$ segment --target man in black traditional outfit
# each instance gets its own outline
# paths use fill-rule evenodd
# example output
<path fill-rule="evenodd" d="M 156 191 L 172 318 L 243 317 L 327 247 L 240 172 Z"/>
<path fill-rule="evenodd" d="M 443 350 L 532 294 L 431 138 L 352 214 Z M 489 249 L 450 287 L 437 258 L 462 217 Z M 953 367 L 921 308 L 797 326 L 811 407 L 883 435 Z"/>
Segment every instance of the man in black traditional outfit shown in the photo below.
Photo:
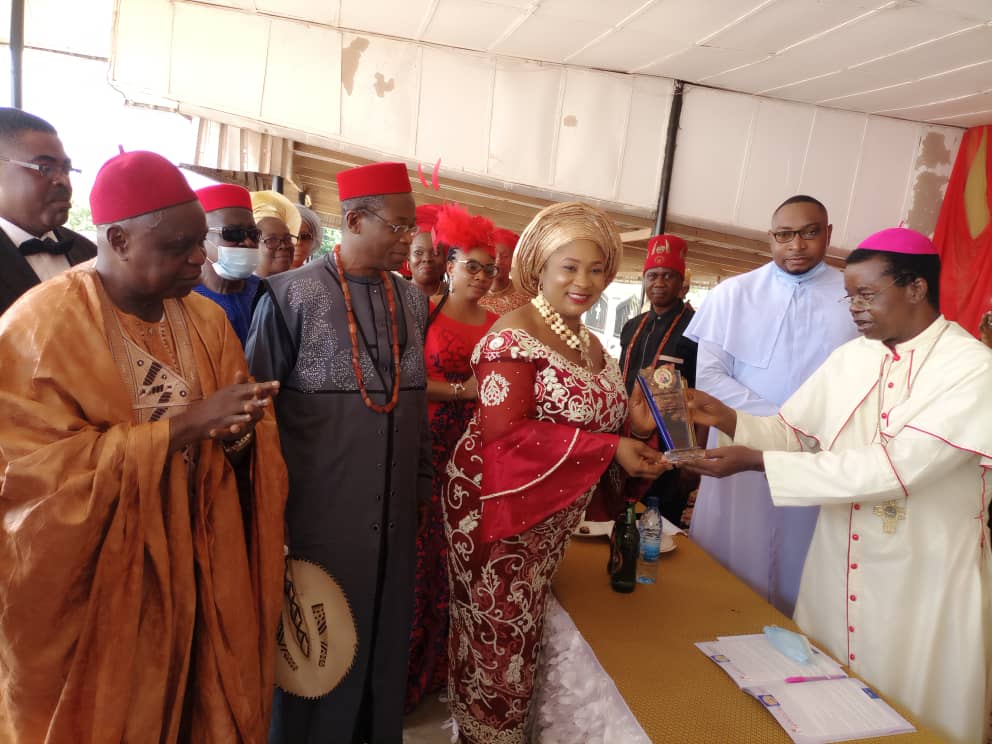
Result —
<path fill-rule="evenodd" d="M 267 293 L 257 306 L 247 347 L 251 372 L 259 379 L 278 379 L 283 385 L 275 408 L 291 483 L 286 515 L 290 554 L 319 564 L 338 581 L 350 605 L 359 641 L 354 665 L 339 685 L 325 697 L 311 701 L 277 690 L 270 744 L 304 744 L 320 742 L 400 743 L 411 617 L 418 503 L 426 502 L 432 489 L 423 344 L 428 302 L 414 285 L 391 272 L 407 258 L 416 228 L 414 200 L 406 167 L 399 163 L 377 163 L 337 174 L 342 212 L 342 242 L 332 253 L 295 270 L 267 278 Z M 328 633 L 334 633 L 334 619 L 328 619 Z"/>

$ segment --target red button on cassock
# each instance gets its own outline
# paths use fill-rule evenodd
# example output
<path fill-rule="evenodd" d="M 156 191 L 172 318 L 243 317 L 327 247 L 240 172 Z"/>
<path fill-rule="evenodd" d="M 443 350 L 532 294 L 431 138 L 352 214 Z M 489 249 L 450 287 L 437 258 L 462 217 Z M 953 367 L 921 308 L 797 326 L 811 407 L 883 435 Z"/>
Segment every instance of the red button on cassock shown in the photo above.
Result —
<path fill-rule="evenodd" d="M 855 503 L 852 507 L 856 510 L 860 510 L 861 507 L 860 504 Z"/>
<path fill-rule="evenodd" d="M 850 596 L 850 600 L 853 602 L 857 600 L 856 595 L 852 594 Z"/>
<path fill-rule="evenodd" d="M 850 654 L 849 657 L 852 661 L 856 659 L 855 655 L 854 654 Z"/>
<path fill-rule="evenodd" d="M 852 540 L 857 541 L 859 540 L 859 535 L 855 533 L 851 536 L 852 538 Z"/>
<path fill-rule="evenodd" d="M 849 626 L 848 630 L 853 633 L 855 630 L 854 626 L 852 625 L 853 626 Z"/>
<path fill-rule="evenodd" d="M 850 566 L 851 569 L 855 569 L 855 571 L 858 567 L 858 564 L 856 563 L 851 563 Z"/>

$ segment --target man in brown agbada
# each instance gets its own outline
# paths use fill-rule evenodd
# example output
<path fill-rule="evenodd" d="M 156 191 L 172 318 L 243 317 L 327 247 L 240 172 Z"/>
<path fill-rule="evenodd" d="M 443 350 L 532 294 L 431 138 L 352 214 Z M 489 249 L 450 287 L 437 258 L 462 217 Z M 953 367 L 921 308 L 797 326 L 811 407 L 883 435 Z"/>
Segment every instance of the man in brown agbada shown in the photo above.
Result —
<path fill-rule="evenodd" d="M 202 208 L 177 168 L 153 153 L 133 152 L 110 159 L 97 176 L 91 199 L 99 252 L 95 267 L 71 270 L 27 292 L 0 320 L 0 691 L 0 740 L 84 744 L 119 742 L 264 742 L 267 734 L 273 679 L 274 645 L 282 592 L 283 513 L 287 482 L 269 402 L 279 383 L 249 382 L 241 346 L 219 307 L 190 291 L 199 283 L 207 228 Z"/>

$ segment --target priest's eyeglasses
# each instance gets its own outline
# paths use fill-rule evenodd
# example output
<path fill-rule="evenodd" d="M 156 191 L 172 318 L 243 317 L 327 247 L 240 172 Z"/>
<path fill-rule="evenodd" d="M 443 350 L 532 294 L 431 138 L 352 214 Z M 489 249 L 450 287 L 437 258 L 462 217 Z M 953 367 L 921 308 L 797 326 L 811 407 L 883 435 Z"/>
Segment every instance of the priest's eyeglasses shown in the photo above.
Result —
<path fill-rule="evenodd" d="M 848 303 L 853 310 L 866 310 L 870 309 L 877 296 L 883 293 L 896 284 L 898 280 L 895 280 L 876 292 L 860 293 L 854 296 L 846 295 L 838 301 Z"/>
<path fill-rule="evenodd" d="M 372 210 L 365 210 L 365 212 L 375 217 L 389 227 L 394 234 L 398 234 L 405 232 L 413 236 L 419 232 L 419 228 L 416 224 L 411 226 L 394 224 L 389 222 L 384 218 Z"/>
<path fill-rule="evenodd" d="M 495 264 L 483 264 L 473 259 L 456 259 L 455 262 L 464 264 L 468 273 L 474 276 L 483 271 L 487 277 L 494 277 L 498 275 L 499 271 L 499 267 Z"/>
<path fill-rule="evenodd" d="M 47 162 L 39 163 L 17 160 L 0 155 L 0 161 L 7 162 L 35 171 L 45 178 L 50 178 L 56 174 L 67 176 L 71 174 L 80 174 L 81 170 L 72 166 L 71 161 L 67 160 L 60 164 L 54 162 L 50 163 Z"/>
<path fill-rule="evenodd" d="M 224 226 L 220 228 L 209 228 L 207 233 L 219 233 L 224 241 L 230 243 L 239 244 L 243 242 L 247 239 L 257 244 L 261 236 L 261 231 L 256 227 L 230 226 Z"/>
<path fill-rule="evenodd" d="M 776 242 L 780 244 L 787 244 L 792 242 L 797 235 L 804 240 L 810 240 L 815 238 L 821 233 L 821 226 L 817 224 L 813 224 L 804 227 L 798 230 L 784 230 L 774 231 L 771 233 Z"/>

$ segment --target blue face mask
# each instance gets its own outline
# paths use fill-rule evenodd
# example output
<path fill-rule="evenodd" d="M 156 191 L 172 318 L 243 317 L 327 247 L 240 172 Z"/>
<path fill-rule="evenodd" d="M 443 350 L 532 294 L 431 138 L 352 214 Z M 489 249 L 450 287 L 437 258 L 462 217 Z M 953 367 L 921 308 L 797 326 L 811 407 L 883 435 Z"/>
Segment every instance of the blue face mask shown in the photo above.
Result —
<path fill-rule="evenodd" d="M 801 664 L 807 664 L 811 661 L 812 650 L 805 636 L 774 625 L 763 627 L 764 635 L 774 648 L 787 657 Z"/>
<path fill-rule="evenodd" d="M 257 269 L 259 261 L 259 252 L 257 248 L 249 248 L 238 246 L 221 246 L 216 246 L 217 250 L 218 260 L 213 263 L 213 268 L 220 277 L 229 280 L 240 280 L 248 278 Z"/>

